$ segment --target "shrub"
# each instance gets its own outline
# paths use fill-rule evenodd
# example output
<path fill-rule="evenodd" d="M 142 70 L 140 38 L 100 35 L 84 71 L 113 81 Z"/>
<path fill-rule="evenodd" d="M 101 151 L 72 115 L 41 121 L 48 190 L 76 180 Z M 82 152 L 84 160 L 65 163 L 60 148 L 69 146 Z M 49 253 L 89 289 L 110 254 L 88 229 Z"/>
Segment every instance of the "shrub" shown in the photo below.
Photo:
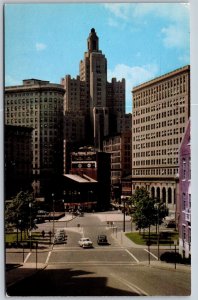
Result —
<path fill-rule="evenodd" d="M 165 252 L 160 256 L 160 260 L 163 261 L 167 262 L 168 263 L 174 263 L 174 262 L 178 263 L 182 263 L 182 259 L 183 261 L 181 254 L 173 252 Z"/>

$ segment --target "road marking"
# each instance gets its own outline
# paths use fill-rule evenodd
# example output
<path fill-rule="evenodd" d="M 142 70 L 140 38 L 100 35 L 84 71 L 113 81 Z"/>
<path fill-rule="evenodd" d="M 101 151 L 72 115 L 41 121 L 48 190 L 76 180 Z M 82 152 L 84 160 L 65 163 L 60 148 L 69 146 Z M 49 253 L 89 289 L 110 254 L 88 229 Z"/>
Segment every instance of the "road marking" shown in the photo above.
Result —
<path fill-rule="evenodd" d="M 93 266 L 111 266 L 121 266 L 125 265 L 127 266 L 132 265 L 130 266 L 137 265 L 136 263 L 131 263 L 124 261 L 119 261 L 121 262 L 115 261 L 117 262 L 98 261 L 88 261 L 84 262 L 74 261 L 69 261 L 67 262 L 52 262 L 48 263 L 48 268 L 51 265 L 70 265 L 70 264 L 74 265 L 78 265 Z"/>
<path fill-rule="evenodd" d="M 132 257 L 138 264 L 140 262 L 129 250 L 125 249 L 126 252 L 131 256 L 132 256 Z"/>
<path fill-rule="evenodd" d="M 52 252 L 52 251 L 53 250 L 49 251 L 48 256 L 47 256 L 45 264 L 48 264 L 48 262 Z"/>
<path fill-rule="evenodd" d="M 29 252 L 26 257 L 24 261 L 24 263 L 26 263 L 31 254 L 31 252 Z"/>
<path fill-rule="evenodd" d="M 132 291 L 137 293 L 138 295 L 143 296 L 149 296 L 149 294 L 145 292 L 145 291 L 134 284 L 133 284 L 126 280 L 117 276 L 117 275 L 110 273 L 110 275 L 122 283 L 129 287 Z"/>
<path fill-rule="evenodd" d="M 158 259 L 158 257 L 156 256 L 151 252 L 146 249 L 143 250 L 146 251 L 148 254 L 149 252 L 151 256 L 153 256 L 157 261 Z"/>
<path fill-rule="evenodd" d="M 75 251 L 85 251 L 85 249 L 87 253 L 89 251 L 94 252 L 92 251 L 97 252 L 102 252 L 100 251 L 106 252 L 121 251 L 127 250 L 123 248 L 110 248 L 106 249 L 98 247 L 96 247 L 84 249 L 80 247 L 78 248 L 77 246 L 76 248 L 72 247 L 68 248 L 69 247 L 65 248 L 60 248 L 56 247 L 58 248 L 53 248 L 54 253 L 55 252 L 64 251 L 62 252 L 72 251 L 70 250 Z"/>

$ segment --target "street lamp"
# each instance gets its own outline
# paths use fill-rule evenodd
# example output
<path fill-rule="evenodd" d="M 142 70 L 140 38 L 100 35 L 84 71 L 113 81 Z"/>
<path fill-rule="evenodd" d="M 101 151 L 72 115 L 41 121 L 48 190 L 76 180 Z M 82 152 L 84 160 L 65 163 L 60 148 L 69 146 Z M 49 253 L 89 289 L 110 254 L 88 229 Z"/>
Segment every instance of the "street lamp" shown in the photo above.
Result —
<path fill-rule="evenodd" d="M 31 236 L 32 222 L 32 214 L 31 207 L 32 209 L 32 204 L 33 203 L 29 202 L 30 214 L 30 228 L 29 232 L 30 242 L 30 251 L 31 249 L 31 245 L 32 247 L 31 243 L 32 235 Z"/>
<path fill-rule="evenodd" d="M 66 213 L 65 202 L 63 198 L 62 202 L 63 202 L 65 216 L 66 228 L 67 226 Z"/>
<path fill-rule="evenodd" d="M 155 203 L 155 207 L 157 214 L 157 241 L 158 255 L 158 261 L 159 259 L 159 207 L 160 203 Z"/>
<path fill-rule="evenodd" d="M 54 237 L 54 233 L 55 229 L 54 231 L 54 224 L 55 226 L 54 221 L 54 217 L 55 213 L 54 202 L 55 202 L 54 198 L 54 194 L 52 193 L 53 209 L 53 228 L 52 233 Z"/>
<path fill-rule="evenodd" d="M 124 205 L 123 214 L 123 232 L 125 232 L 125 208 L 126 198 L 123 196 L 121 196 L 121 199 Z"/>
<path fill-rule="evenodd" d="M 18 220 L 19 226 L 20 226 L 21 238 L 21 242 L 22 240 L 22 223 L 21 225 L 22 221 L 23 220 Z"/>

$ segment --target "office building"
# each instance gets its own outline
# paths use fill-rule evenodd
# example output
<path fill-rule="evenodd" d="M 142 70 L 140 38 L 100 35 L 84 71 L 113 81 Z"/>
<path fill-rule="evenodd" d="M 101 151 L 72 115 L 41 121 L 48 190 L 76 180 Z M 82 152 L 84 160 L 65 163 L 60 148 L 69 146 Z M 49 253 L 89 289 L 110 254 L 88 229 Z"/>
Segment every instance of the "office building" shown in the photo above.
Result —
<path fill-rule="evenodd" d="M 104 152 L 110 153 L 111 155 L 111 182 L 112 186 L 116 186 L 121 184 L 121 179 L 126 176 L 130 174 L 131 174 L 132 149 L 131 148 L 131 130 L 128 130 L 121 134 L 114 136 L 109 137 L 104 140 L 103 142 L 103 146 Z"/>
<path fill-rule="evenodd" d="M 152 196 L 160 199 L 167 204 L 168 208 L 174 211 L 176 202 L 176 183 L 178 179 L 179 156 L 178 151 L 186 128 L 190 113 L 190 66 L 186 66 L 156 78 L 133 88 L 133 125 L 132 148 L 132 191 L 142 186 L 146 187 Z"/>
<path fill-rule="evenodd" d="M 83 136 L 84 145 L 91 145 L 98 149 L 102 150 L 104 137 L 113 134 L 119 133 L 124 130 L 125 122 L 125 80 L 118 81 L 114 77 L 111 82 L 107 82 L 107 60 L 105 56 L 99 48 L 99 39 L 94 28 L 92 28 L 87 40 L 87 50 L 84 54 L 84 59 L 80 61 L 79 74 L 76 78 L 71 78 L 70 74 L 61 79 L 61 83 L 64 87 L 66 92 L 64 96 L 64 114 L 66 118 L 70 115 L 74 122 L 81 117 L 81 122 L 77 121 L 76 126 L 77 135 L 72 137 L 73 142 L 82 141 Z M 64 131 L 64 138 L 67 142 L 68 138 L 67 132 L 69 124 L 65 122 Z M 79 128 L 83 128 L 84 125 L 84 129 L 80 132 Z"/>
<path fill-rule="evenodd" d="M 55 84 L 45 81 L 34 79 L 23 80 L 23 85 L 5 87 L 5 124 L 29 127 L 34 129 L 32 133 L 32 149 L 33 155 L 32 164 L 33 188 L 36 195 L 46 195 L 56 189 L 56 184 L 60 175 L 63 173 L 62 152 L 62 134 L 63 112 L 63 98 L 65 91 L 63 87 L 59 84 Z"/>
<path fill-rule="evenodd" d="M 12 197 L 16 196 L 17 193 L 21 191 L 32 190 L 31 183 L 32 185 L 32 134 L 33 128 L 29 127 L 16 126 L 12 125 L 5 125 L 4 151 L 5 165 L 5 176 L 4 180 L 5 184 L 5 199 L 7 200 Z"/>

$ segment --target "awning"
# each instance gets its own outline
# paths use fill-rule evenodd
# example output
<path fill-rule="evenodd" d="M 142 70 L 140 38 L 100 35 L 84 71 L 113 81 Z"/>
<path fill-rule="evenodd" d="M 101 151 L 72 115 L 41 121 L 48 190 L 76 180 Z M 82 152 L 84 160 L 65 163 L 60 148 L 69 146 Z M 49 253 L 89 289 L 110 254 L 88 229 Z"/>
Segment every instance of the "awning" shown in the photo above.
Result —
<path fill-rule="evenodd" d="M 86 175 L 81 176 L 74 174 L 64 174 L 64 178 L 65 177 L 76 182 L 81 183 L 97 183 L 97 181 Z"/>

